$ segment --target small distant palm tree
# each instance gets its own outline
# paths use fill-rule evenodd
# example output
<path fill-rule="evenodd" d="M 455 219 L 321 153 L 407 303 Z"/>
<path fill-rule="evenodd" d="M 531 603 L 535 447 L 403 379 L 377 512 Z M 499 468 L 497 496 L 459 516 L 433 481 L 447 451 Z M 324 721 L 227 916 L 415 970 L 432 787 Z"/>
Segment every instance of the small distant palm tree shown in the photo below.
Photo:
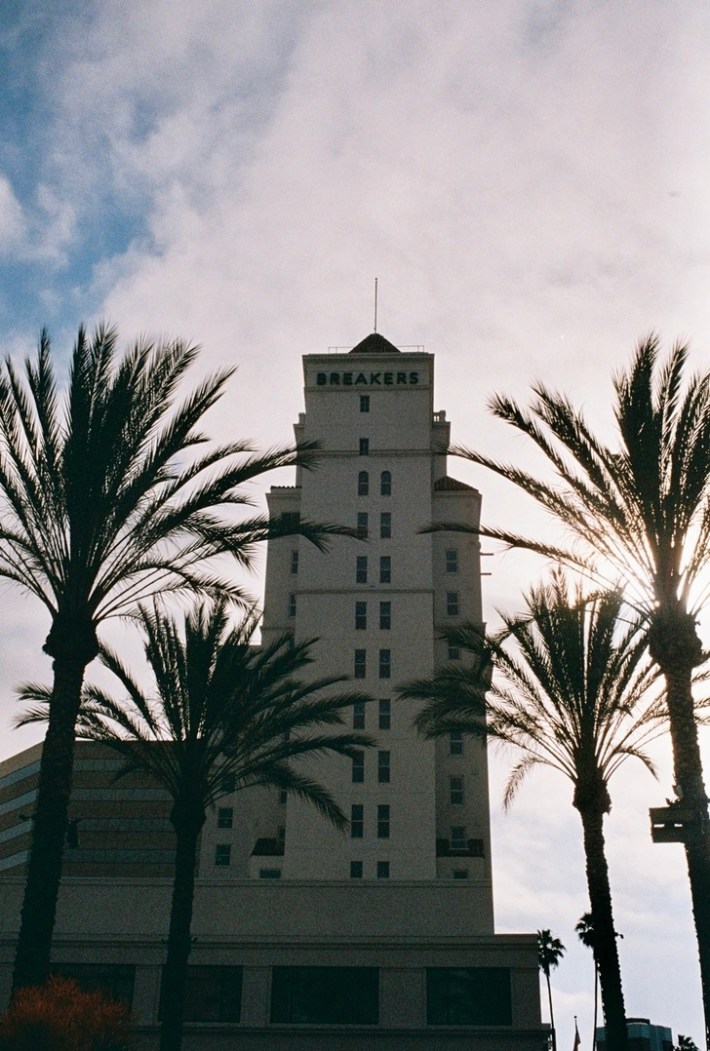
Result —
<path fill-rule="evenodd" d="M 699 1051 L 698 1047 L 691 1037 L 679 1034 L 678 1038 L 678 1042 L 674 1050 L 675 1051 Z"/>
<path fill-rule="evenodd" d="M 593 1047 L 596 1048 L 596 1033 L 598 1018 L 598 993 L 599 979 L 594 926 L 593 916 L 591 912 L 585 912 L 575 926 L 575 930 L 581 943 L 592 950 L 594 967 L 594 1004 L 593 1027 Z"/>
<path fill-rule="evenodd" d="M 182 1038 L 183 1001 L 188 962 L 198 840 L 209 808 L 225 791 L 225 779 L 231 779 L 237 790 L 265 784 L 297 795 L 308 801 L 339 828 L 347 826 L 345 815 L 326 788 L 297 767 L 300 757 L 331 753 L 351 756 L 373 742 L 368 736 L 350 731 L 327 732 L 328 727 L 341 725 L 343 711 L 370 697 L 356 692 L 332 692 L 332 687 L 344 680 L 336 677 L 301 680 L 297 676 L 313 661 L 310 642 L 295 643 L 289 634 L 260 649 L 251 642 L 259 619 L 249 614 L 232 629 L 226 602 L 200 606 L 179 624 L 158 607 L 139 612 L 152 684 L 146 691 L 111 650 L 102 650 L 101 661 L 122 683 L 127 695 L 118 700 L 94 686 L 85 687 L 80 723 L 80 734 L 105 743 L 125 757 L 123 772 L 146 771 L 173 797 L 170 819 L 176 835 L 176 860 L 162 1000 L 161 1051 L 179 1051 Z M 20 722 L 37 721 L 46 717 L 47 691 L 34 683 L 22 687 L 21 700 L 40 702 Z"/>
<path fill-rule="evenodd" d="M 43 331 L 36 360 L 27 360 L 23 375 L 9 359 L 0 365 L 0 576 L 38 598 L 52 621 L 43 649 L 52 657 L 54 680 L 47 732 L 42 753 L 32 840 L 12 988 L 43 983 L 47 980 L 73 769 L 73 743 L 85 669 L 99 652 L 98 628 L 109 618 L 130 614 L 139 602 L 165 592 L 239 594 L 224 556 L 242 566 L 250 564 L 255 542 L 297 531 L 320 545 L 329 529 L 251 515 L 240 523 L 232 510 L 251 503 L 242 486 L 268 470 L 310 460 L 309 449 L 278 449 L 254 456 L 248 443 L 236 441 L 203 449 L 202 418 L 221 396 L 231 369 L 204 380 L 176 406 L 174 401 L 198 350 L 181 342 L 139 342 L 121 356 L 115 330 L 101 325 L 90 339 L 81 327 L 71 358 L 67 390 L 58 383 L 48 334 Z"/>
<path fill-rule="evenodd" d="M 415 721 L 422 732 L 432 737 L 457 731 L 493 738 L 516 747 L 524 754 L 509 776 L 503 803 L 510 806 L 527 772 L 541 764 L 563 773 L 574 786 L 573 804 L 580 814 L 583 829 L 587 882 L 596 927 L 598 960 L 607 1031 L 616 1048 L 627 1048 L 625 1013 L 614 923 L 603 824 L 611 805 L 608 781 L 625 760 L 635 756 L 653 773 L 653 766 L 643 747 L 664 729 L 665 707 L 647 693 L 658 674 L 644 658 L 645 642 L 636 623 L 621 623 L 622 599 L 618 592 L 604 592 L 585 600 L 578 587 L 572 594 L 565 574 L 558 569 L 549 583 L 532 589 L 525 598 L 526 612 L 516 617 L 503 616 L 503 628 L 499 635 L 486 638 L 474 624 L 446 631 L 446 637 L 471 655 L 472 664 L 447 665 L 431 678 L 406 685 L 401 694 L 427 702 Z"/>
<path fill-rule="evenodd" d="M 550 929 L 539 929 L 537 933 L 538 959 L 539 965 L 546 979 L 549 1005 L 551 1032 L 552 1051 L 556 1051 L 557 1048 L 553 1009 L 553 1003 L 550 978 L 551 970 L 557 967 L 566 950 L 561 940 L 552 936 Z"/>

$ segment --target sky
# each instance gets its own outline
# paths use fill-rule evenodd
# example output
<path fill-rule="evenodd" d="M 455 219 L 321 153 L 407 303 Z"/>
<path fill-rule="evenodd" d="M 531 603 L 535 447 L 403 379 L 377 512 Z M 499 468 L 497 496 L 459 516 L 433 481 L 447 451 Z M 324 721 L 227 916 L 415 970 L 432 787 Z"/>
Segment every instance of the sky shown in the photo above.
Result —
<path fill-rule="evenodd" d="M 43 324 L 50 330 L 59 361 L 65 361 L 79 323 L 110 319 L 128 342 L 140 334 L 179 336 L 203 346 L 198 372 L 236 364 L 228 395 L 211 416 L 212 433 L 252 439 L 261 448 L 289 442 L 302 401 L 301 355 L 354 345 L 373 329 L 373 279 L 379 278 L 378 329 L 396 345 L 420 345 L 437 356 L 436 409 L 446 409 L 455 441 L 533 466 L 523 443 L 489 415 L 486 402 L 495 391 L 525 398 L 534 380 L 568 392 L 602 434 L 610 434 L 610 378 L 628 362 L 635 343 L 653 329 L 667 342 L 689 340 L 693 368 L 707 368 L 710 354 L 710 117 L 710 7 L 702 0 L 205 0 L 0 0 L 0 348 L 20 358 L 32 352 Z M 608 828 L 609 859 L 628 1012 L 702 1039 L 700 991 L 682 848 L 650 844 L 647 809 L 672 793 L 668 748 L 658 747 L 659 782 L 629 765 L 616 776 Z M 584 1046 L 591 1047 L 592 961 L 576 941 L 574 925 L 587 906 L 579 821 L 566 782 L 536 773 L 505 815 L 500 800 L 511 756 L 493 752 L 491 777 L 497 927 L 500 932 L 552 928 L 568 947 L 554 980 L 560 1050 L 572 1046 L 575 1014 Z M 32 738 L 11 730 L 13 685 L 50 669 L 39 648 L 49 624 L 38 606 L 4 587 L 0 592 L 0 755 L 11 754 Z M 545 570 L 530 557 L 496 553 L 486 563 L 486 618 L 519 608 L 521 592 Z M 545 526 L 515 492 L 470 464 L 457 461 L 449 472 L 481 489 L 489 524 Z"/>

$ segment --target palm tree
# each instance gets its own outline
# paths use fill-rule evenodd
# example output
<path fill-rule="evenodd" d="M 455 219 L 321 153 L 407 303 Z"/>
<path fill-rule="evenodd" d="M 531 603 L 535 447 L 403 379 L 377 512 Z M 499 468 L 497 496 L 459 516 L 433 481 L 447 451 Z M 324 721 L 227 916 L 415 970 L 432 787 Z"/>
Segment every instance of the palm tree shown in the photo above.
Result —
<path fill-rule="evenodd" d="M 351 755 L 374 742 L 368 737 L 356 732 L 324 732 L 324 728 L 341 724 L 341 711 L 370 698 L 359 692 L 329 692 L 343 678 L 296 678 L 312 661 L 310 641 L 294 643 L 288 634 L 259 649 L 251 643 L 259 617 L 248 614 L 232 629 L 225 600 L 196 608 L 179 624 L 156 605 L 139 613 L 152 684 L 146 691 L 112 651 L 103 649 L 100 658 L 126 689 L 119 701 L 94 686 L 86 686 L 79 726 L 81 735 L 106 742 L 126 759 L 122 774 L 137 770 L 146 772 L 172 796 L 171 820 L 176 835 L 176 857 L 162 1001 L 161 1051 L 179 1051 L 182 1037 L 183 1002 L 188 963 L 198 841 L 209 808 L 224 792 L 225 779 L 232 779 L 238 790 L 264 784 L 295 793 L 309 802 L 340 829 L 348 825 L 345 816 L 326 788 L 297 767 L 300 757 L 329 753 Z M 32 683 L 23 688 L 22 699 L 41 701 L 21 722 L 46 718 L 47 692 Z"/>
<path fill-rule="evenodd" d="M 555 475 L 551 481 L 465 448 L 454 451 L 509 480 L 530 495 L 566 527 L 580 546 L 566 550 L 502 529 L 482 529 L 483 534 L 584 568 L 598 578 L 613 575 L 627 584 L 627 594 L 644 620 L 650 652 L 664 676 L 674 759 L 675 791 L 682 808 L 685 846 L 699 954 L 707 1039 L 710 1038 L 710 825 L 691 687 L 693 671 L 704 658 L 696 627 L 698 611 L 708 598 L 703 576 L 710 562 L 710 371 L 686 378 L 687 346 L 676 343 L 664 364 L 659 363 L 659 339 L 653 335 L 638 345 L 629 368 L 615 377 L 613 408 L 619 439 L 614 448 L 596 438 L 582 413 L 564 396 L 540 384 L 533 386 L 534 400 L 527 409 L 500 395 L 491 400 L 492 413 L 529 437 L 546 458 Z M 458 525 L 436 527 L 461 531 Z"/>
<path fill-rule="evenodd" d="M 537 931 L 538 960 L 540 968 L 545 976 L 547 986 L 550 1018 L 552 1051 L 557 1049 L 550 976 L 551 970 L 557 967 L 566 950 L 561 940 L 552 936 L 550 929 L 542 929 Z"/>
<path fill-rule="evenodd" d="M 532 589 L 527 596 L 523 615 L 503 618 L 504 627 L 498 636 L 484 640 L 479 627 L 470 625 L 449 630 L 445 637 L 474 656 L 471 667 L 444 667 L 432 679 L 415 682 L 404 688 L 403 695 L 427 701 L 415 722 L 427 736 L 439 736 L 454 730 L 489 736 L 516 747 L 524 754 L 509 775 L 503 803 L 510 805 L 526 773 L 539 764 L 562 772 L 574 785 L 573 803 L 582 821 L 587 882 L 595 923 L 603 1005 L 611 1047 L 625 1049 L 627 1044 L 624 1006 L 602 822 L 612 806 L 608 786 L 611 776 L 628 757 L 636 757 L 654 772 L 643 746 L 662 731 L 665 711 L 659 702 L 645 699 L 656 672 L 644 659 L 645 643 L 636 623 L 621 624 L 622 598 L 618 592 L 598 593 L 585 602 L 578 588 L 570 599 L 568 580 L 559 569 L 547 584 Z M 492 662 L 497 672 L 488 686 Z"/>
<path fill-rule="evenodd" d="M 142 341 L 120 356 L 115 330 L 101 326 L 90 340 L 81 328 L 72 355 L 68 389 L 63 393 L 57 382 L 48 335 L 42 332 L 37 358 L 26 362 L 23 376 L 8 359 L 0 367 L 0 575 L 40 599 L 52 622 L 44 647 L 53 660 L 52 704 L 42 757 L 32 843 L 12 987 L 41 983 L 47 979 L 72 776 L 74 733 L 85 669 L 98 652 L 98 628 L 107 618 L 129 614 L 139 601 L 159 592 L 240 593 L 214 566 L 213 558 L 228 553 L 239 566 L 248 565 L 255 541 L 296 531 L 320 543 L 320 533 L 306 525 L 255 517 L 237 523 L 231 510 L 249 503 L 241 486 L 268 470 L 308 459 L 308 451 L 285 449 L 234 459 L 251 447 L 238 441 L 199 452 L 206 439 L 200 430 L 202 418 L 223 392 L 229 369 L 203 381 L 176 407 L 173 400 L 198 350 L 179 342 L 153 344 Z"/>
<path fill-rule="evenodd" d="M 582 944 L 591 949 L 593 954 L 594 968 L 594 1000 L 593 1031 L 593 1049 L 596 1049 L 596 1033 L 598 1017 L 598 998 L 599 974 L 597 960 L 594 922 L 592 912 L 585 912 L 575 926 L 575 930 Z"/>

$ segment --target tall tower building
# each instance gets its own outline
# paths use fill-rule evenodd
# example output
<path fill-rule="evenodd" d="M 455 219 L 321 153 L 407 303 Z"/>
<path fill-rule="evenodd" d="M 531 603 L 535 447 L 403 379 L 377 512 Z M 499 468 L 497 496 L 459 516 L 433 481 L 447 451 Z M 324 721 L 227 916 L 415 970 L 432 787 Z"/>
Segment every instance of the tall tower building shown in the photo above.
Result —
<path fill-rule="evenodd" d="M 434 355 L 397 348 L 379 334 L 371 334 L 347 354 L 308 355 L 304 359 L 305 409 L 294 429 L 298 443 L 317 442 L 319 465 L 315 471 L 300 470 L 294 486 L 271 489 L 269 513 L 299 516 L 307 521 L 343 523 L 356 531 L 359 539 L 338 539 L 324 556 L 305 540 L 279 540 L 268 547 L 264 617 L 265 637 L 291 630 L 297 640 L 316 638 L 317 674 L 349 674 L 375 701 L 353 712 L 354 725 L 377 737 L 377 746 L 352 762 L 336 758 L 319 771 L 351 818 L 351 835 L 346 839 L 305 805 L 288 801 L 283 878 L 424 880 L 468 878 L 490 902 L 490 834 L 485 746 L 457 736 L 434 743 L 423 739 L 414 729 L 415 704 L 397 700 L 397 685 L 432 673 L 435 668 L 461 656 L 441 638 L 441 630 L 464 620 L 481 622 L 480 551 L 477 536 L 421 532 L 430 523 L 443 520 L 474 525 L 479 521 L 481 496 L 475 489 L 446 475 L 450 427 L 444 412 L 434 410 Z"/>

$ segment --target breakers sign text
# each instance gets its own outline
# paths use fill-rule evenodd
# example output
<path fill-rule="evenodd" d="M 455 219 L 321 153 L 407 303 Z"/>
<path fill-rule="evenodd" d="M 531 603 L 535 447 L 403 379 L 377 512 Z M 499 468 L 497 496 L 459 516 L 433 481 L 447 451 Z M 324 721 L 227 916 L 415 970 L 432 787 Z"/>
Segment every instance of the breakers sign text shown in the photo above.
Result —
<path fill-rule="evenodd" d="M 418 371 L 400 372 L 384 371 L 386 372 L 317 372 L 316 377 L 317 386 L 355 386 L 359 385 L 374 386 L 398 386 L 405 385 L 414 386 L 419 384 L 419 375 Z"/>

